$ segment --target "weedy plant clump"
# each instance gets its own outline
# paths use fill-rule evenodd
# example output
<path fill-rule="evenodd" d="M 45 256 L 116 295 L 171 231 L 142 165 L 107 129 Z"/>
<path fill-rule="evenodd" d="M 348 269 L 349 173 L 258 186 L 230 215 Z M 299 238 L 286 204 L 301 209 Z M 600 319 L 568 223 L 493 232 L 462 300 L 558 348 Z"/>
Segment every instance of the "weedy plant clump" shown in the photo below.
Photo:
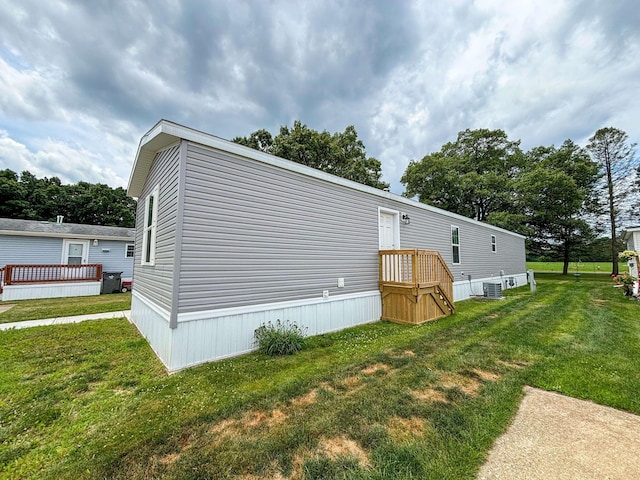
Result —
<path fill-rule="evenodd" d="M 283 322 L 278 318 L 276 323 L 268 322 L 262 325 L 254 331 L 254 343 L 260 352 L 269 355 L 290 355 L 304 348 L 305 344 L 305 337 L 306 329 L 303 329 L 294 322 L 287 321 Z"/>

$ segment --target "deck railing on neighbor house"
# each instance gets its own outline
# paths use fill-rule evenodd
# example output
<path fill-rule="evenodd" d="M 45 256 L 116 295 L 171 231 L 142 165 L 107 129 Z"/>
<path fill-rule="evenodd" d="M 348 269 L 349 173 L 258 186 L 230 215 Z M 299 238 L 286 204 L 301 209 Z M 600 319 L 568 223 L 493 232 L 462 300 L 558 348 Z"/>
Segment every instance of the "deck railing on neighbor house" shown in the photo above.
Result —
<path fill-rule="evenodd" d="M 453 275 L 440 255 L 437 251 L 417 249 L 404 249 L 400 250 L 379 250 L 379 276 L 380 285 L 391 285 L 420 288 L 432 285 L 438 284 L 449 300 L 453 301 Z"/>
<path fill-rule="evenodd" d="M 0 285 L 8 286 L 12 285 L 21 284 L 64 282 L 100 281 L 102 277 L 102 264 L 68 265 L 60 265 L 50 264 L 48 265 L 5 265 L 0 273 Z"/>

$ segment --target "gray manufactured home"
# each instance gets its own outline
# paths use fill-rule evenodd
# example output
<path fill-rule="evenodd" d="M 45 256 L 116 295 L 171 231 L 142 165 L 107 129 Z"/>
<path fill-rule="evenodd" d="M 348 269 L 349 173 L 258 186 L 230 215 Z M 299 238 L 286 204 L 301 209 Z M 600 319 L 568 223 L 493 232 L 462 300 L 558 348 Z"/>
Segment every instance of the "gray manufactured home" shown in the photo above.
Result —
<path fill-rule="evenodd" d="M 503 289 L 526 283 L 524 237 L 384 191 L 350 181 L 270 155 L 162 119 L 141 139 L 129 183 L 128 194 L 139 199 L 137 211 L 132 319 L 169 371 L 251 351 L 254 330 L 266 321 L 294 321 L 308 329 L 308 334 L 319 334 L 381 319 L 382 313 L 381 279 L 383 266 L 379 252 L 414 248 L 439 252 L 453 281 L 451 302 L 482 294 L 485 282 L 500 283 Z"/>

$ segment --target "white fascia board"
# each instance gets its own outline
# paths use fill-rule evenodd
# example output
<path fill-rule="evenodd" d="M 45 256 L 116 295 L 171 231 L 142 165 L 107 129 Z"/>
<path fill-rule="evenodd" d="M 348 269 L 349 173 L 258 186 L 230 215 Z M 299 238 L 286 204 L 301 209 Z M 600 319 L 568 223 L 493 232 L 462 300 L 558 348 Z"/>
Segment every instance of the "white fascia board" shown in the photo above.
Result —
<path fill-rule="evenodd" d="M 140 195 L 156 152 L 179 139 L 182 139 L 247 158 L 280 168 L 291 171 L 373 195 L 466 222 L 476 224 L 497 231 L 524 239 L 525 236 L 482 222 L 385 191 L 349 180 L 287 160 L 196 130 L 165 120 L 160 120 L 141 140 L 131 176 L 127 193 L 135 198 Z"/>
<path fill-rule="evenodd" d="M 74 239 L 105 240 L 121 241 L 133 243 L 135 239 L 134 237 L 106 236 L 102 235 L 93 235 L 65 233 L 45 232 L 30 232 L 6 230 L 0 230 L 0 235 L 13 236 L 41 237 Z"/>

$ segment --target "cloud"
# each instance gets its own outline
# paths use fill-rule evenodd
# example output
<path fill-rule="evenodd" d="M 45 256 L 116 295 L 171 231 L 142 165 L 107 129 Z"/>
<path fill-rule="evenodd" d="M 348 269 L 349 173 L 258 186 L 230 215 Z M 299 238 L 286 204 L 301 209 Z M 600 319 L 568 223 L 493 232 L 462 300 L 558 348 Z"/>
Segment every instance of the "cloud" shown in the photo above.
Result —
<path fill-rule="evenodd" d="M 6 131 L 0 162 L 4 165 L 28 165 L 65 178 L 126 183 L 140 137 L 162 117 L 229 139 L 264 127 L 276 134 L 279 126 L 299 119 L 317 130 L 340 131 L 353 123 L 371 155 L 382 161 L 384 178 L 396 193 L 404 191 L 399 180 L 409 161 L 438 150 L 465 128 L 500 128 L 527 147 L 561 142 L 568 137 L 581 143 L 605 123 L 626 130 L 634 141 L 640 136 L 637 79 L 640 75 L 640 12 L 631 0 L 617 2 L 604 8 L 597 0 L 509 2 L 497 0 L 418 0 L 411 2 L 284 1 L 178 2 L 173 0 L 109 2 L 14 0 L 0 4 L 0 128 Z"/>

